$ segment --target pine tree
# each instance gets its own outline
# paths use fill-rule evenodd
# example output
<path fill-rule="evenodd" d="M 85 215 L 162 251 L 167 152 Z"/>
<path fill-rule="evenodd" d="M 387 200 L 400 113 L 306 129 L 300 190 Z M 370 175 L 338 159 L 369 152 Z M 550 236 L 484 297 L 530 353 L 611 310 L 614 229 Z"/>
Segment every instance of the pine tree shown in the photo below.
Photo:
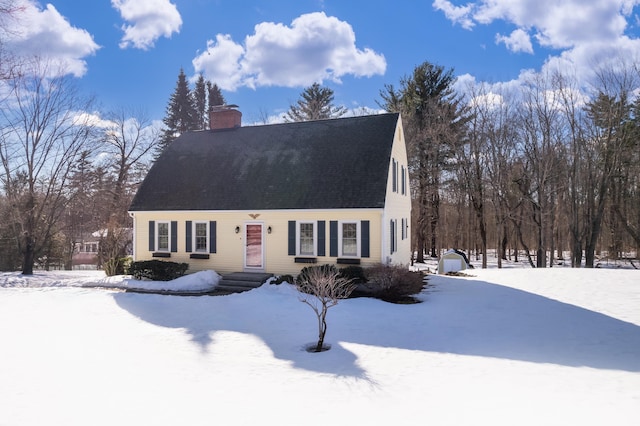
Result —
<path fill-rule="evenodd" d="M 175 90 L 171 96 L 163 122 L 166 127 L 163 131 L 160 143 L 156 152 L 156 158 L 179 136 L 185 132 L 198 129 L 197 115 L 197 111 L 193 96 L 190 90 L 186 75 L 181 67 Z"/>
<path fill-rule="evenodd" d="M 217 84 L 213 83 L 213 84 L 209 81 L 207 82 L 208 102 L 208 110 L 211 110 L 215 106 L 225 105 L 226 103 L 221 91 Z"/>
<path fill-rule="evenodd" d="M 207 95 L 207 85 L 204 78 L 202 74 L 200 74 L 195 84 L 193 95 L 195 105 L 197 120 L 196 118 L 197 125 L 199 130 L 206 130 L 208 122 Z"/>
<path fill-rule="evenodd" d="M 414 185 L 417 189 L 417 210 L 418 226 L 414 229 L 418 251 L 417 262 L 424 262 L 424 253 L 428 243 L 432 258 L 437 255 L 437 232 L 440 215 L 440 188 L 444 171 L 461 140 L 464 126 L 467 121 L 465 117 L 466 113 L 453 87 L 456 80 L 452 69 L 446 70 L 444 67 L 425 62 L 415 68 L 413 74 L 400 80 L 401 86 L 398 91 L 391 85 L 386 85 L 381 94 L 383 101 L 379 104 L 390 112 L 401 112 L 407 141 L 408 159 Z M 431 238 L 427 243 L 428 234 Z"/>
<path fill-rule="evenodd" d="M 343 106 L 337 107 L 333 105 L 334 97 L 334 93 L 331 88 L 321 87 L 319 83 L 315 83 L 311 86 L 306 88 L 301 94 L 301 98 L 297 101 L 296 105 L 291 105 L 289 110 L 282 118 L 287 122 L 295 122 L 337 118 L 343 116 L 348 110 Z"/>

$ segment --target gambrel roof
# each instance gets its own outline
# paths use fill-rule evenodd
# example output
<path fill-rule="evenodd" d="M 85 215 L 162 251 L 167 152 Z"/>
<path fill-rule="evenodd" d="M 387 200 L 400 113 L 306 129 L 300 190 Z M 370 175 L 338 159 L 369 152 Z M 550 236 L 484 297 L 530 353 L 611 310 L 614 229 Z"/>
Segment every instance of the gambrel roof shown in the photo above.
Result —
<path fill-rule="evenodd" d="M 130 207 L 131 211 L 216 210 L 321 209 L 362 208 L 384 208 L 391 152 L 396 128 L 399 118 L 398 113 L 367 116 L 247 127 L 223 130 L 210 130 L 186 133 L 174 141 L 153 165 L 140 187 Z"/>

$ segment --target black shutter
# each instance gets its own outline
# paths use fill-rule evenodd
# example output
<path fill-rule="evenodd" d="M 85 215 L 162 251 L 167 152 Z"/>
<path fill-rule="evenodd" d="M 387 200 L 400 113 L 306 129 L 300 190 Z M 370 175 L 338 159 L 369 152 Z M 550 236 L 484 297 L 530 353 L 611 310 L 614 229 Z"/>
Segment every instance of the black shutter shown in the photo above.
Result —
<path fill-rule="evenodd" d="M 402 195 L 405 195 L 406 193 L 406 178 L 405 169 L 403 165 L 401 168 L 402 177 L 401 175 L 401 186 L 402 192 L 401 190 Z"/>
<path fill-rule="evenodd" d="M 367 220 L 362 220 L 361 223 L 361 257 L 366 257 L 366 258 L 370 257 L 370 222 Z"/>
<path fill-rule="evenodd" d="M 393 254 L 395 250 L 394 244 L 395 238 L 395 234 L 394 236 L 395 231 L 394 226 L 394 221 L 392 218 L 390 221 L 390 254 Z"/>
<path fill-rule="evenodd" d="M 217 222 L 215 221 L 210 221 L 209 224 L 209 239 L 210 237 L 209 246 L 209 252 L 212 253 L 216 253 L 217 251 Z"/>
<path fill-rule="evenodd" d="M 192 221 L 186 221 L 186 224 L 185 229 L 186 235 L 185 242 L 186 252 L 192 252 Z"/>
<path fill-rule="evenodd" d="M 396 159 L 392 159 L 392 175 L 393 173 L 392 180 L 392 190 L 393 192 L 397 192 L 397 164 L 395 160 Z"/>
<path fill-rule="evenodd" d="M 149 251 L 155 251 L 155 221 L 149 221 L 149 243 L 148 245 Z"/>
<path fill-rule="evenodd" d="M 296 254 L 296 221 L 288 221 L 288 255 L 295 256 Z"/>
<path fill-rule="evenodd" d="M 171 252 L 177 252 L 177 221 L 171 221 Z"/>
<path fill-rule="evenodd" d="M 335 257 L 339 256 L 338 255 L 338 222 L 336 221 L 330 221 L 330 256 Z"/>
<path fill-rule="evenodd" d="M 326 221 L 318 221 L 317 226 L 318 233 L 317 246 L 317 256 L 326 256 Z"/>

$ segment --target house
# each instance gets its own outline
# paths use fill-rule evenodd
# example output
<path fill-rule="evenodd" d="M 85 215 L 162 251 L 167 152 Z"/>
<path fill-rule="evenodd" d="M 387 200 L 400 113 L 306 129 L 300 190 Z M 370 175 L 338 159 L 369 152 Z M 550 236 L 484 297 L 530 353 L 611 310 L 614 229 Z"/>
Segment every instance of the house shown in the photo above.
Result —
<path fill-rule="evenodd" d="M 98 257 L 98 251 L 100 240 L 100 238 L 91 234 L 86 236 L 79 241 L 75 242 L 72 255 L 72 269 L 96 269 L 99 262 Z"/>
<path fill-rule="evenodd" d="M 83 232 L 78 241 L 73 242 L 72 265 L 72 269 L 80 270 L 87 269 L 96 269 L 101 266 L 99 257 L 100 245 L 103 240 L 107 235 L 108 229 L 102 229 L 88 234 Z M 131 256 L 131 250 L 132 230 L 129 228 L 117 228 L 118 238 L 125 247 L 126 254 Z"/>
<path fill-rule="evenodd" d="M 190 272 L 211 269 L 223 274 L 234 272 L 262 272 L 296 275 L 303 267 L 314 264 L 359 265 L 364 267 L 378 263 L 410 264 L 410 218 L 411 210 L 405 141 L 400 114 L 386 114 L 304 122 L 241 127 L 241 111 L 234 106 L 211 110 L 211 129 L 186 133 L 177 138 L 157 160 L 142 183 L 130 207 L 134 225 L 134 260 L 147 260 L 155 258 L 188 263 Z"/>
<path fill-rule="evenodd" d="M 446 274 L 450 272 L 457 272 L 468 269 L 470 266 L 468 259 L 464 252 L 456 249 L 450 249 L 441 255 L 438 265 L 438 274 Z"/>

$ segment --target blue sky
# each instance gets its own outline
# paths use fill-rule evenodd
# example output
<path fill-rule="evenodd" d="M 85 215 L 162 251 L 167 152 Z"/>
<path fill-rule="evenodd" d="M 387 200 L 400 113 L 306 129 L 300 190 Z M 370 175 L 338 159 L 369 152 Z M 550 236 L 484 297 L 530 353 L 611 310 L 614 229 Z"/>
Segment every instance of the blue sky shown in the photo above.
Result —
<path fill-rule="evenodd" d="M 85 92 L 95 94 L 103 109 L 142 108 L 151 119 L 162 119 L 181 66 L 189 77 L 202 73 L 221 87 L 227 102 L 240 105 L 245 124 L 279 117 L 297 100 L 303 88 L 318 81 L 334 90 L 336 103 L 351 109 L 376 107 L 385 84 L 396 84 L 417 65 L 425 61 L 453 69 L 460 81 L 517 82 L 523 78 L 525 70 L 541 71 L 552 66 L 569 69 L 586 78 L 595 63 L 599 64 L 622 57 L 637 60 L 640 56 L 640 0 L 350 0 L 91 0 L 53 0 L 48 3 L 29 0 L 17 0 L 25 4 L 23 16 L 11 24 L 16 28 L 6 38 L 8 47 L 24 53 L 36 53 L 65 61 Z"/>

